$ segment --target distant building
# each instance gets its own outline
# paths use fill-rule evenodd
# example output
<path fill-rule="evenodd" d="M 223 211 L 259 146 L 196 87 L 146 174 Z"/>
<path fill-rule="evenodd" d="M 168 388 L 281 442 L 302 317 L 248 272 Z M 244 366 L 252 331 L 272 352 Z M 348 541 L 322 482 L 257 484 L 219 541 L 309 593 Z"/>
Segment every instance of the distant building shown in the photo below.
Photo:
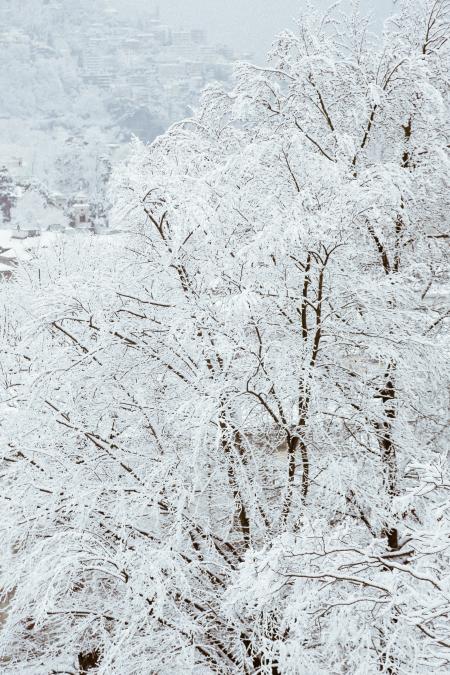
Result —
<path fill-rule="evenodd" d="M 175 47 L 180 46 L 187 45 L 191 44 L 191 33 L 188 31 L 172 31 L 172 43 Z"/>
<path fill-rule="evenodd" d="M 158 64 L 158 73 L 159 77 L 163 80 L 176 80 L 180 78 L 184 78 L 186 75 L 186 64 L 182 62 L 170 62 L 166 63 L 162 63 Z"/>
<path fill-rule="evenodd" d="M 191 40 L 194 44 L 199 45 L 203 45 L 207 43 L 207 34 L 205 30 L 201 29 L 195 29 L 191 30 Z"/>
<path fill-rule="evenodd" d="M 86 83 L 97 85 L 101 87 L 106 87 L 111 84 L 113 77 L 113 66 L 106 49 L 106 42 L 105 38 L 94 36 L 89 39 L 88 44 L 82 56 L 83 78 Z"/>
<path fill-rule="evenodd" d="M 169 27 L 160 23 L 153 31 L 157 42 L 161 46 L 168 46 L 171 42 L 171 32 Z"/>
<path fill-rule="evenodd" d="M 78 229 L 87 229 L 92 227 L 91 217 L 90 206 L 87 202 L 78 201 L 73 204 L 72 209 L 72 226 Z"/>

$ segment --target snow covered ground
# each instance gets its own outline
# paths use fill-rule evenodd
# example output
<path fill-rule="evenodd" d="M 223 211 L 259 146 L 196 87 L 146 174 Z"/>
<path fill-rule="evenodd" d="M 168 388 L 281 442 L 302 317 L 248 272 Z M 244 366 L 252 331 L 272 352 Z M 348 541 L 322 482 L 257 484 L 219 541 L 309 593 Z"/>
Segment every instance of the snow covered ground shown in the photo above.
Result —
<path fill-rule="evenodd" d="M 0 272 L 9 267 L 9 269 L 20 261 L 30 259 L 33 250 L 39 247 L 46 247 L 58 237 L 60 233 L 43 231 L 37 236 L 32 236 L 22 237 L 20 232 L 10 229 L 0 229 Z"/>

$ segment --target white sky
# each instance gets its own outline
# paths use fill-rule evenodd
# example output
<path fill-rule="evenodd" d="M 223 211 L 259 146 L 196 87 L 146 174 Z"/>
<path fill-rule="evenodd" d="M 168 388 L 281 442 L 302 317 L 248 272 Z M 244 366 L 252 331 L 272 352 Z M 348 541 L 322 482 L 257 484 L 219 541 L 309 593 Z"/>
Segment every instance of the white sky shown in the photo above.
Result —
<path fill-rule="evenodd" d="M 162 19 L 175 28 L 203 27 L 208 30 L 211 42 L 224 42 L 242 51 L 252 51 L 259 59 L 267 51 L 274 36 L 283 29 L 292 27 L 292 21 L 306 5 L 306 0 L 131 0 L 152 7 L 159 3 Z M 377 23 L 377 28 L 381 27 L 383 21 L 390 13 L 394 0 L 360 0 L 361 9 L 365 12 L 372 11 Z M 331 0 L 312 0 L 313 5 L 324 8 L 332 4 Z M 131 4 L 130 0 L 118 0 L 122 6 Z"/>

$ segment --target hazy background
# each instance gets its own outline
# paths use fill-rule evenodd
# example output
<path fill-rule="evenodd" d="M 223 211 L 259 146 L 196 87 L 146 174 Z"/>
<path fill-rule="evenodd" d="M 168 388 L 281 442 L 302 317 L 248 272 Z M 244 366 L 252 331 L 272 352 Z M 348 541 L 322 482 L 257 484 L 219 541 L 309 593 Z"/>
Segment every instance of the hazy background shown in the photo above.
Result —
<path fill-rule="evenodd" d="M 108 179 L 113 166 L 127 156 L 133 135 L 144 142 L 151 142 L 175 122 L 191 115 L 205 86 L 214 80 L 230 87 L 234 59 L 247 59 L 261 64 L 276 35 L 284 29 L 295 29 L 295 19 L 310 6 L 322 11 L 330 6 L 330 0 L 169 0 L 0 0 L 0 199 L 0 227 L 43 232 L 51 227 L 100 231 L 109 224 Z M 354 0 L 362 12 L 373 14 L 373 30 L 378 32 L 393 6 L 393 0 Z M 341 0 L 342 10 L 349 11 L 353 0 Z M 159 7 L 159 20 L 154 11 Z"/>
<path fill-rule="evenodd" d="M 269 47 L 275 34 L 286 28 L 292 28 L 294 19 L 307 5 L 306 0 L 160 0 L 114 0 L 118 9 L 128 13 L 139 7 L 154 7 L 159 6 L 162 19 L 177 29 L 183 27 L 187 29 L 198 26 L 207 29 L 212 42 L 224 42 L 241 51 L 252 51 L 258 59 L 262 58 Z M 374 28 L 380 31 L 384 19 L 392 12 L 393 0 L 360 0 L 361 11 L 372 12 L 374 17 Z M 328 8 L 332 3 L 328 0 L 312 0 L 310 4 L 318 8 Z M 347 8 L 350 4 L 350 0 L 345 0 L 341 5 Z"/>

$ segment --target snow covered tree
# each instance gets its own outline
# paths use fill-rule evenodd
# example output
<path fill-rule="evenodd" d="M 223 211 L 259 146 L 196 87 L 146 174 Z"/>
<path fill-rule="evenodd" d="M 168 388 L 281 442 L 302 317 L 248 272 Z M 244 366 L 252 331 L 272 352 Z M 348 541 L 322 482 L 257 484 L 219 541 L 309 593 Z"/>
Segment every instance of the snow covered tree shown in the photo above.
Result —
<path fill-rule="evenodd" d="M 51 202 L 51 198 L 43 186 L 36 182 L 27 186 L 18 197 L 12 221 L 12 225 L 19 230 L 34 229 L 41 230 L 45 230 L 52 225 L 58 225 L 63 228 L 68 226 L 68 219 L 61 209 Z"/>
<path fill-rule="evenodd" d="M 0 168 L 0 222 L 7 223 L 11 221 L 11 214 L 16 202 L 16 188 L 13 180 L 7 168 L 4 166 Z"/>
<path fill-rule="evenodd" d="M 405 2 L 386 26 L 381 46 L 362 17 L 310 13 L 275 41 L 267 67 L 239 64 L 231 93 L 215 85 L 205 92 L 198 112 L 147 147 L 135 142 L 132 157 L 114 179 L 115 219 L 129 232 L 98 247 L 95 240 L 81 240 L 67 248 L 62 241 L 18 271 L 14 283 L 2 284 L 2 358 L 3 541 L 1 586 L 8 601 L 1 638 L 4 672 L 137 673 L 399 674 L 447 672 L 450 664 L 448 629 L 450 583 L 449 474 L 445 414 L 448 404 L 446 305 L 448 257 L 445 221 L 449 211 L 448 106 L 446 95 L 449 1 Z"/>

